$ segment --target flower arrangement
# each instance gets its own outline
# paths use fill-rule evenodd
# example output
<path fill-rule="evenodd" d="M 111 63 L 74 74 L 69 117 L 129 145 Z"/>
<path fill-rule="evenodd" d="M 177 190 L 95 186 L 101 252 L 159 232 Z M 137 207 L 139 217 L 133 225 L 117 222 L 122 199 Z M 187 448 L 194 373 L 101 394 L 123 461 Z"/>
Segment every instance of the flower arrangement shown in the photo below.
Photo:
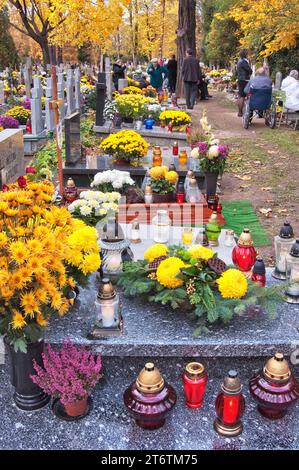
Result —
<path fill-rule="evenodd" d="M 157 92 L 155 88 L 150 85 L 148 86 L 142 90 L 142 92 L 145 96 L 153 98 L 156 98 L 157 96 Z"/>
<path fill-rule="evenodd" d="M 31 174 L 26 177 L 20 176 L 16 183 L 4 186 L 0 196 L 0 334 L 5 334 L 16 350 L 26 351 L 27 342 L 37 341 L 52 314 L 57 313 L 61 316 L 65 315 L 73 301 L 72 292 L 76 284 L 85 285 L 90 274 L 98 269 L 101 264 L 97 240 L 98 236 L 95 228 L 89 227 L 79 220 L 73 218 L 66 208 L 53 205 L 54 186 L 48 181 L 38 182 L 30 181 Z"/>
<path fill-rule="evenodd" d="M 149 117 L 147 116 L 151 115 L 154 121 L 157 122 L 159 121 L 159 117 L 161 113 L 161 105 L 157 103 L 147 103 L 145 106 L 144 118 Z"/>
<path fill-rule="evenodd" d="M 103 113 L 105 120 L 112 121 L 113 121 L 114 118 L 117 111 L 117 107 L 116 102 L 112 100 L 106 99 L 105 102 L 104 109 Z"/>
<path fill-rule="evenodd" d="M 115 158 L 115 160 L 126 160 L 130 164 L 134 166 L 138 166 L 140 160 L 147 154 L 148 150 L 148 145 L 146 141 L 136 132 L 132 130 L 123 130 L 116 133 L 111 134 L 105 139 L 101 142 L 100 147 L 102 149 L 107 153 Z"/>
<path fill-rule="evenodd" d="M 31 108 L 30 99 L 28 98 L 24 98 L 22 102 L 21 101 L 21 106 L 28 110 L 32 109 Z"/>
<path fill-rule="evenodd" d="M 129 77 L 127 77 L 127 79 L 129 86 L 139 87 L 140 85 L 141 84 L 137 81 Z"/>
<path fill-rule="evenodd" d="M 18 128 L 19 126 L 19 121 L 13 117 L 5 115 L 1 115 L 3 116 L 0 116 L 0 126 L 4 128 L 2 129 L 14 128 Z"/>
<path fill-rule="evenodd" d="M 149 183 L 151 187 L 153 193 L 163 194 L 167 194 L 172 193 L 175 191 L 176 184 L 178 180 L 178 174 L 174 171 L 169 171 L 167 166 L 157 166 L 150 169 L 150 181 Z"/>
<path fill-rule="evenodd" d="M 9 110 L 4 114 L 7 116 L 9 116 L 14 118 L 17 119 L 20 125 L 26 125 L 27 121 L 30 117 L 31 115 L 31 111 L 28 109 L 26 109 L 22 106 L 15 106 Z"/>
<path fill-rule="evenodd" d="M 187 125 L 191 123 L 192 121 L 191 117 L 185 112 L 183 111 L 169 110 L 165 110 L 167 111 L 162 111 L 159 117 L 160 121 L 164 121 L 164 122 L 168 123 L 172 122 L 173 128 L 175 130 L 181 131 L 185 130 Z"/>
<path fill-rule="evenodd" d="M 80 193 L 80 199 L 76 200 L 69 205 L 68 208 L 69 212 L 74 215 L 73 216 L 82 220 L 89 226 L 94 226 L 101 220 L 108 215 L 117 211 L 118 209 L 118 203 L 121 197 L 121 196 L 118 192 L 104 193 L 97 191 L 84 191 Z"/>
<path fill-rule="evenodd" d="M 141 89 L 136 86 L 128 86 L 123 88 L 123 93 L 126 94 L 139 94 L 137 95 L 143 94 Z"/>
<path fill-rule="evenodd" d="M 59 398 L 62 404 L 65 405 L 78 402 L 88 397 L 91 391 L 100 379 L 102 366 L 101 361 L 101 356 L 91 353 L 83 346 L 77 348 L 70 342 L 64 342 L 59 352 L 52 349 L 51 345 L 47 345 L 43 354 L 43 369 L 34 360 L 34 369 L 37 374 L 30 377 L 45 393 L 55 398 Z"/>
<path fill-rule="evenodd" d="M 124 262 L 124 270 L 119 279 L 119 285 L 123 287 L 126 295 L 146 294 L 149 300 L 164 305 L 170 305 L 172 309 L 180 309 L 180 311 L 188 311 L 199 322 L 195 334 L 199 335 L 201 331 L 208 331 L 207 325 L 220 321 L 226 323 L 230 321 L 235 314 L 241 315 L 246 313 L 248 307 L 258 304 L 263 309 L 267 309 L 271 315 L 275 314 L 277 302 L 282 300 L 284 288 L 280 286 L 275 286 L 268 288 L 262 288 L 248 280 L 242 272 L 236 269 L 227 267 L 223 261 L 219 259 L 214 251 L 200 245 L 195 245 L 187 249 L 175 245 L 167 247 L 160 244 L 156 244 L 147 249 L 144 254 L 144 261 Z"/>
<path fill-rule="evenodd" d="M 122 194 L 123 194 L 126 189 L 130 186 L 134 186 L 135 184 L 134 180 L 130 176 L 130 172 L 115 170 L 109 170 L 102 172 L 97 173 L 94 177 L 92 184 L 91 182 L 91 187 L 105 193 L 108 192 L 113 192 L 116 190 Z"/>
<path fill-rule="evenodd" d="M 128 95 L 124 94 L 122 95 L 118 94 L 115 98 L 118 113 L 124 118 L 137 119 L 142 118 L 145 113 L 146 105 L 151 103 L 152 104 L 157 102 L 152 98 L 146 97 L 141 94 L 130 94 Z"/>
<path fill-rule="evenodd" d="M 197 142 L 191 152 L 190 156 L 195 159 L 199 159 L 201 169 L 206 172 L 209 172 L 223 174 L 225 167 L 226 162 L 229 152 L 229 147 L 226 145 L 221 145 L 219 140 L 215 138 L 211 131 L 211 127 L 208 122 L 205 112 L 204 111 L 201 120 L 200 118 L 200 123 L 204 132 L 202 136 L 203 141 Z"/>

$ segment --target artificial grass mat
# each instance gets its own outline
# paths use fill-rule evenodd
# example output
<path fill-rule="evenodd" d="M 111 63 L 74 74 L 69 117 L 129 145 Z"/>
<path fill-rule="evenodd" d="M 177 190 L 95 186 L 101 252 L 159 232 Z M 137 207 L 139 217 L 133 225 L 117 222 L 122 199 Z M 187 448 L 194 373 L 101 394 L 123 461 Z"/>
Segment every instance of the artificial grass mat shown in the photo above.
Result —
<path fill-rule="evenodd" d="M 258 247 L 271 245 L 271 242 L 266 232 L 262 226 L 258 218 L 250 201 L 248 200 L 224 201 L 222 199 L 221 203 L 223 208 L 222 211 L 225 218 L 226 223 L 223 228 L 225 228 L 234 230 L 237 236 L 240 236 L 241 232 L 243 231 L 244 227 L 249 229 L 253 237 L 254 245 Z"/>

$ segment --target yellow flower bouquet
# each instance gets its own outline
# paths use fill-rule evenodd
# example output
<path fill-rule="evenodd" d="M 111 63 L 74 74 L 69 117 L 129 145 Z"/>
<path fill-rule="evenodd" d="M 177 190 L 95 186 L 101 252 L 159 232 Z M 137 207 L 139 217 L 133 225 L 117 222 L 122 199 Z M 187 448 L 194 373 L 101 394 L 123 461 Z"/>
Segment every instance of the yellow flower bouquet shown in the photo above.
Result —
<path fill-rule="evenodd" d="M 31 115 L 31 111 L 27 109 L 26 109 L 22 106 L 15 106 L 9 110 L 4 114 L 7 116 L 9 116 L 14 118 L 18 120 L 20 125 L 26 125 L 27 121 L 30 117 Z"/>
<path fill-rule="evenodd" d="M 128 86 L 123 88 L 123 93 L 126 94 L 133 94 L 142 95 L 143 93 L 141 89 L 135 86 Z"/>
<path fill-rule="evenodd" d="M 179 176 L 175 171 L 169 171 L 167 166 L 157 166 L 151 168 L 149 172 L 150 180 L 149 184 L 151 185 L 152 192 L 158 194 L 166 195 L 167 194 L 174 194 L 174 193 Z"/>
<path fill-rule="evenodd" d="M 186 130 L 186 126 L 192 122 L 191 118 L 186 112 L 178 110 L 165 110 L 167 111 L 162 111 L 159 117 L 160 122 L 165 121 L 168 125 L 168 123 L 172 122 L 174 132 L 175 131 L 184 131 Z"/>
<path fill-rule="evenodd" d="M 49 181 L 39 182 L 30 182 L 24 177 L 20 177 L 17 184 L 5 186 L 4 191 L 0 192 L 0 333 L 6 336 L 9 343 L 13 344 L 15 349 L 25 352 L 27 343 L 38 341 L 42 335 L 42 330 L 47 324 L 52 314 L 57 313 L 61 316 L 66 314 L 73 302 L 73 291 L 77 284 L 84 285 L 88 279 L 89 274 L 97 270 L 101 265 L 96 229 L 89 227 L 83 222 L 74 218 L 65 207 L 56 207 L 52 202 L 54 187 Z"/>
<path fill-rule="evenodd" d="M 113 156 L 116 161 L 124 160 L 133 166 L 138 166 L 140 160 L 147 154 L 148 150 L 148 145 L 146 141 L 136 132 L 132 130 L 123 130 L 116 133 L 112 133 L 105 139 L 101 142 L 100 147 L 103 150 L 108 154 Z"/>
<path fill-rule="evenodd" d="M 146 113 L 147 105 L 152 104 L 157 104 L 157 101 L 153 98 L 147 97 L 142 94 L 119 94 L 115 96 L 115 99 L 117 110 L 121 116 L 125 119 L 142 119 Z"/>
<path fill-rule="evenodd" d="M 208 330 L 206 325 L 211 325 L 219 321 L 226 323 L 230 321 L 234 315 L 250 315 L 250 311 L 258 304 L 261 312 L 268 309 L 269 313 L 275 314 L 277 303 L 282 300 L 282 293 L 286 287 L 278 286 L 263 288 L 249 280 L 242 272 L 237 269 L 228 267 L 217 255 L 213 250 L 199 245 L 194 245 L 187 249 L 175 245 L 167 247 L 161 244 L 155 244 L 147 249 L 144 254 L 144 261 L 133 261 L 124 263 L 124 270 L 119 279 L 119 285 L 123 288 L 126 295 L 147 295 L 149 300 L 182 311 L 188 311 L 198 323 L 195 334 Z"/>

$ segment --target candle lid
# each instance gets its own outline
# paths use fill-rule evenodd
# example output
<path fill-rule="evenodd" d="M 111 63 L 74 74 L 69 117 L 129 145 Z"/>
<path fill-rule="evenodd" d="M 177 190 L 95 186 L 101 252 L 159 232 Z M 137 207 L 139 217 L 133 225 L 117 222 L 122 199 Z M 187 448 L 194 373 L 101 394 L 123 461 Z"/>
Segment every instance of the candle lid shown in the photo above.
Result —
<path fill-rule="evenodd" d="M 267 361 L 263 369 L 263 374 L 268 378 L 275 381 L 283 382 L 288 380 L 291 375 L 291 372 L 288 363 L 284 357 L 283 353 L 277 352 L 274 356 Z"/>
<path fill-rule="evenodd" d="M 145 194 L 150 195 L 152 194 L 152 189 L 150 185 L 147 185 L 145 188 Z"/>
<path fill-rule="evenodd" d="M 68 178 L 67 183 L 67 187 L 75 187 L 75 183 L 73 179 L 74 178 Z"/>
<path fill-rule="evenodd" d="M 230 370 L 227 375 L 224 379 L 222 386 L 222 387 L 223 392 L 230 394 L 239 394 L 241 391 L 242 387 L 240 379 L 238 375 L 238 372 L 234 370 Z"/>
<path fill-rule="evenodd" d="M 161 391 L 164 387 L 164 380 L 159 370 L 155 367 L 154 363 L 148 362 L 139 374 L 136 380 L 136 386 L 139 391 L 143 393 L 157 393 Z"/>
<path fill-rule="evenodd" d="M 266 271 L 265 265 L 263 259 L 261 257 L 257 257 L 256 261 L 253 267 L 253 272 L 254 274 L 265 275 Z"/>
<path fill-rule="evenodd" d="M 116 296 L 116 292 L 109 278 L 103 278 L 101 281 L 98 292 L 97 297 L 100 300 L 108 300 L 112 299 Z"/>
<path fill-rule="evenodd" d="M 210 223 L 214 224 L 219 225 L 219 221 L 218 214 L 216 211 L 213 211 L 209 219 L 208 223 Z"/>
<path fill-rule="evenodd" d="M 253 246 L 253 240 L 249 229 L 248 228 L 244 228 L 238 240 L 238 245 L 241 246 Z"/>
<path fill-rule="evenodd" d="M 185 368 L 187 373 L 194 378 L 198 377 L 204 373 L 205 370 L 204 365 L 198 362 L 190 362 L 192 363 L 188 363 Z"/>
<path fill-rule="evenodd" d="M 287 220 L 283 223 L 285 224 L 281 227 L 279 236 L 282 238 L 286 239 L 290 239 L 294 237 L 294 234 L 293 229 L 289 222 Z"/>
<path fill-rule="evenodd" d="M 292 246 L 290 251 L 290 255 L 294 257 L 299 257 L 299 239 L 296 239 L 295 243 Z"/>

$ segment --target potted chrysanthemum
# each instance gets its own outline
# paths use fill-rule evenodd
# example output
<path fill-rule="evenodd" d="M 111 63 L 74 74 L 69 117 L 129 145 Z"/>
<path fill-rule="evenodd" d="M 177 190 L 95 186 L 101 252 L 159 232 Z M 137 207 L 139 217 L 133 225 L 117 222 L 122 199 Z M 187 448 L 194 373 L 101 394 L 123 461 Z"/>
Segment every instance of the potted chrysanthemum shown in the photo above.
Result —
<path fill-rule="evenodd" d="M 174 171 L 169 171 L 167 166 L 158 166 L 151 168 L 149 174 L 150 178 L 149 183 L 151 187 L 153 195 L 153 203 L 160 203 L 173 202 L 175 198 L 175 192 L 176 186 L 178 179 L 178 174 Z"/>
<path fill-rule="evenodd" d="M 101 142 L 100 147 L 103 150 L 108 154 L 113 156 L 115 163 L 128 165 L 137 166 L 142 158 L 145 157 L 148 151 L 148 145 L 146 141 L 136 132 L 132 130 L 123 130 L 116 133 L 112 133 L 105 139 Z"/>

